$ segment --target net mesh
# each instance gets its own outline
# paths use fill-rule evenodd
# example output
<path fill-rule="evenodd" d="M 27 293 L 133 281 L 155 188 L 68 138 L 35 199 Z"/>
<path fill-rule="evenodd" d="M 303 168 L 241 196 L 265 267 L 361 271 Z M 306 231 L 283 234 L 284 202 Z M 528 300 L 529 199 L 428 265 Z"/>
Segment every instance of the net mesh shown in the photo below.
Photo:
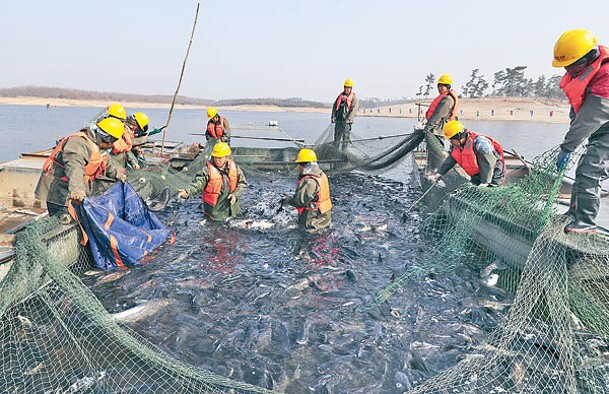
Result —
<path fill-rule="evenodd" d="M 480 287 L 474 291 L 491 293 L 479 307 L 503 309 L 507 312 L 484 344 L 465 343 L 459 350 L 462 361 L 414 388 L 413 393 L 507 393 L 604 393 L 609 391 L 608 307 L 609 245 L 603 236 L 576 236 L 563 234 L 564 220 L 555 214 L 554 202 L 560 183 L 554 171 L 556 148 L 537 158 L 532 172 L 518 183 L 498 188 L 478 188 L 463 184 L 465 180 L 454 171 L 445 176 L 445 192 L 451 192 L 437 210 L 420 223 L 420 229 L 433 245 L 418 261 L 409 262 L 406 272 L 380 291 L 364 313 L 373 308 L 388 309 L 401 290 L 434 276 L 457 274 L 463 263 L 480 269 Z M 60 225 L 54 218 L 37 221 L 18 236 L 14 261 L 8 274 L 0 284 L 1 392 L 54 393 L 96 392 L 149 393 L 179 392 L 234 393 L 263 393 L 271 391 L 216 375 L 188 365 L 160 350 L 125 325 L 112 318 L 78 276 L 90 263 L 90 256 L 78 243 L 78 232 L 75 226 Z M 392 166 L 425 138 L 418 131 L 399 138 L 357 141 L 360 137 L 352 135 L 353 142 L 342 150 L 332 147 L 332 130 L 329 126 L 314 148 L 333 172 L 356 168 L 375 172 Z M 185 160 L 182 166 L 161 165 L 153 169 L 130 173 L 130 179 L 137 179 L 143 197 L 161 205 L 166 194 L 187 185 L 204 164 L 208 152 L 204 152 L 193 160 Z M 278 170 L 266 164 L 257 167 L 254 159 L 242 166 L 264 173 L 293 170 L 293 150 L 285 150 Z M 419 337 L 432 345 L 440 340 L 436 337 L 426 337 L 426 325 L 434 325 L 434 318 L 419 325 Z M 428 143 L 429 154 L 440 148 Z"/>
<path fill-rule="evenodd" d="M 565 219 L 555 214 L 554 201 L 558 193 L 562 173 L 557 177 L 554 171 L 557 150 L 553 149 L 536 159 L 534 171 L 518 183 L 497 188 L 479 188 L 472 186 L 462 186 L 448 196 L 442 207 L 426 218 L 420 228 L 432 241 L 433 247 L 404 274 L 378 293 L 372 307 L 391 307 L 391 297 L 399 290 L 435 275 L 451 275 L 458 271 L 460 264 L 470 264 L 479 268 L 481 288 L 487 286 L 495 290 L 490 301 L 480 307 L 509 308 L 508 312 L 483 345 L 470 344 L 462 349 L 462 361 L 413 389 L 413 393 L 604 393 L 609 389 L 609 354 L 607 344 L 609 295 L 606 283 L 609 264 L 609 242 L 601 235 L 577 236 L 564 234 Z M 434 344 L 438 339 L 425 336 L 425 327 L 420 327 L 424 340 Z M 453 174 L 446 177 L 447 183 L 459 182 Z"/>

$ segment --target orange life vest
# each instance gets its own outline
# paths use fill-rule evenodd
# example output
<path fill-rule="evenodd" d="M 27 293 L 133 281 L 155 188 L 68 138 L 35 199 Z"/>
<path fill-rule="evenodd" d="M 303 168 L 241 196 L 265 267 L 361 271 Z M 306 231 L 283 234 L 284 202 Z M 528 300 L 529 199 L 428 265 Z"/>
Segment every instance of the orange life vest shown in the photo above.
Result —
<path fill-rule="evenodd" d="M 43 165 L 43 170 L 47 175 L 54 165 L 65 168 L 64 164 L 58 161 L 57 158 L 58 154 L 63 151 L 64 146 L 69 138 L 76 137 L 84 138 L 88 143 L 91 150 L 91 154 L 84 169 L 84 177 L 85 183 L 94 180 L 100 175 L 104 173 L 106 166 L 106 161 L 103 159 L 98 146 L 84 131 L 81 131 L 76 133 L 69 135 L 62 139 L 59 143 L 53 150 L 50 155 L 45 161 Z M 67 176 L 63 176 L 60 180 L 68 182 Z"/>
<path fill-rule="evenodd" d="M 471 131 L 468 131 L 465 144 L 460 148 L 454 146 L 450 154 L 453 158 L 463 169 L 469 176 L 473 176 L 479 174 L 480 170 L 474 150 L 474 141 L 477 136 L 481 136 L 490 140 L 495 150 L 500 154 L 504 167 L 504 177 L 505 175 L 505 162 L 503 150 L 501 144 L 493 138 L 483 134 L 479 134 Z"/>
<path fill-rule="evenodd" d="M 224 134 L 224 128 L 223 124 L 224 122 L 224 118 L 220 116 L 219 117 L 219 122 L 217 123 L 214 122 L 210 119 L 208 122 L 207 127 L 207 131 L 210 135 L 213 138 L 217 138 L 217 139 L 221 138 Z"/>
<path fill-rule="evenodd" d="M 454 100 L 454 105 L 449 115 L 448 120 L 453 120 L 457 112 L 458 104 L 458 98 L 456 92 L 453 90 L 449 90 L 437 96 L 431 103 L 430 106 L 426 112 L 425 116 L 428 121 L 434 114 L 437 107 L 442 99 L 448 95 L 450 95 Z"/>
<path fill-rule="evenodd" d="M 125 125 L 124 132 L 122 138 L 114 142 L 113 145 L 112 153 L 116 155 L 116 154 L 131 151 L 133 147 L 132 139 L 135 138 L 135 135 L 131 128 Z"/>
<path fill-rule="evenodd" d="M 298 215 L 302 214 L 306 210 L 311 210 L 318 209 L 322 215 L 323 214 L 331 210 L 332 204 L 330 197 L 330 193 L 329 182 L 327 177 L 325 173 L 321 173 L 321 178 L 310 174 L 305 175 L 300 178 L 297 183 L 297 187 L 306 179 L 313 179 L 317 183 L 319 190 L 316 201 L 311 202 L 312 207 L 297 207 Z"/>
<path fill-rule="evenodd" d="M 583 104 L 588 93 L 586 89 L 593 78 L 601 68 L 602 64 L 609 61 L 609 48 L 599 45 L 598 48 L 600 52 L 600 57 L 591 64 L 577 76 L 574 79 L 568 72 L 561 78 L 560 87 L 566 95 L 576 115 Z"/>
<path fill-rule="evenodd" d="M 202 196 L 203 201 L 208 204 L 215 207 L 217 203 L 224 181 L 219 169 L 210 161 L 207 162 L 208 174 L 208 181 Z M 237 166 L 233 160 L 227 159 L 228 171 L 229 189 L 231 193 L 236 190 L 238 182 L 238 170 Z"/>
<path fill-rule="evenodd" d="M 350 111 L 352 106 L 352 102 L 354 97 L 354 93 L 352 89 L 349 95 L 345 95 L 344 91 L 340 93 L 336 100 L 335 105 L 335 110 L 337 110 L 338 111 L 342 102 L 346 102 L 348 112 L 349 111 Z"/>

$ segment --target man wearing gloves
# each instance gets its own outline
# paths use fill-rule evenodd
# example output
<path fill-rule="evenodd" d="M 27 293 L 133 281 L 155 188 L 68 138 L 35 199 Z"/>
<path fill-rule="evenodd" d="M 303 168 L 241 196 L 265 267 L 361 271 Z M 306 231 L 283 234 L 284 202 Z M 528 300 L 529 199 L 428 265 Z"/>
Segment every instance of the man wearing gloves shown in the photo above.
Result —
<path fill-rule="evenodd" d="M 228 157 L 231 153 L 229 145 L 224 142 L 218 142 L 214 147 L 211 154 L 211 158 L 196 177 L 193 183 L 187 189 L 178 189 L 178 197 L 185 199 L 191 197 L 201 190 L 203 191 L 203 200 L 205 213 L 212 221 L 222 221 L 230 217 L 237 216 L 240 212 L 240 207 L 239 200 L 248 184 L 242 171 L 233 160 Z"/>
<path fill-rule="evenodd" d="M 106 150 L 111 147 L 114 142 L 122 137 L 124 126 L 123 122 L 113 117 L 108 117 L 90 125 L 76 133 L 68 136 L 60 141 L 43 165 L 43 170 L 35 192 L 36 196 L 46 201 L 48 211 L 51 216 L 58 215 L 66 211 L 69 200 L 82 201 L 91 192 L 92 182 L 100 175 L 115 179 L 126 180 L 125 174 L 118 172 L 102 153 L 107 154 Z"/>
<path fill-rule="evenodd" d="M 298 217 L 299 227 L 310 232 L 315 232 L 321 229 L 331 226 L 332 222 L 331 210 L 332 206 L 328 179 L 326 175 L 319 167 L 316 154 L 312 149 L 304 148 L 299 151 L 296 161 L 299 165 L 299 178 L 294 195 L 286 194 L 284 202 L 295 207 L 298 212 Z"/>
<path fill-rule="evenodd" d="M 589 234 L 597 232 L 595 219 L 600 207 L 600 180 L 608 176 L 607 169 L 609 162 L 609 48 L 597 44 L 598 38 L 585 29 L 566 31 L 555 44 L 553 66 L 565 68 L 566 72 L 560 83 L 560 87 L 565 93 L 571 105 L 570 117 L 571 123 L 560 149 L 557 159 L 557 169 L 561 171 L 569 159 L 570 154 L 588 137 L 587 152 L 580 158 L 576 171 L 576 176 L 572 191 L 570 208 L 565 215 L 574 219 L 563 228 L 566 233 Z"/>
<path fill-rule="evenodd" d="M 435 182 L 437 181 L 457 164 L 469 175 L 473 184 L 480 186 L 498 186 L 504 183 L 505 171 L 505 161 L 502 147 L 499 142 L 488 136 L 467 130 L 461 122 L 457 121 L 448 121 L 443 129 L 445 138 L 450 140 L 451 145 L 450 154 L 440 166 L 437 172 L 429 175 L 429 178 Z"/>

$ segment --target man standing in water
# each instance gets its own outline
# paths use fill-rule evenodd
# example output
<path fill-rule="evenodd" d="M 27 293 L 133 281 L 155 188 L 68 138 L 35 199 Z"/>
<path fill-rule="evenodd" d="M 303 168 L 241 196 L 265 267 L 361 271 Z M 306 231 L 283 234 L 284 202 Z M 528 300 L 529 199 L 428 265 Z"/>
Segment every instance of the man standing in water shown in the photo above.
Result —
<path fill-rule="evenodd" d="M 569 129 L 560 148 L 556 164 L 559 171 L 564 167 L 573 151 L 588 137 L 588 142 L 585 154 L 580 158 L 576 171 L 576 176 L 572 191 L 570 208 L 565 215 L 574 219 L 563 228 L 566 233 L 591 234 L 597 231 L 595 220 L 600 207 L 600 181 L 608 176 L 609 154 L 609 47 L 597 45 L 598 38 L 585 29 L 568 30 L 559 38 L 554 47 L 554 59 L 551 66 L 565 68 L 566 72 L 560 83 L 560 87 L 565 93 L 571 105 L 570 117 L 571 121 Z"/>
<path fill-rule="evenodd" d="M 345 149 L 350 139 L 351 128 L 358 110 L 359 104 L 358 99 L 353 90 L 354 82 L 350 79 L 346 79 L 344 83 L 344 90 L 339 94 L 332 107 L 331 122 L 335 123 L 334 136 L 334 145 L 336 148 Z"/>
<path fill-rule="evenodd" d="M 208 121 L 205 136 L 207 141 L 214 139 L 230 144 L 230 126 L 228 120 L 218 114 L 218 110 L 214 107 L 207 107 L 207 113 Z"/>
<path fill-rule="evenodd" d="M 217 142 L 211 154 L 211 158 L 196 177 L 193 183 L 187 189 L 178 189 L 178 197 L 186 199 L 203 190 L 204 213 L 213 221 L 222 221 L 230 217 L 237 216 L 240 212 L 240 207 L 239 200 L 245 189 L 248 185 L 243 172 L 232 159 L 228 157 L 231 153 L 229 145 L 224 142 Z"/>
<path fill-rule="evenodd" d="M 432 181 L 437 181 L 457 164 L 471 177 L 471 181 L 474 185 L 483 186 L 498 186 L 502 184 L 505 176 L 505 161 L 502 147 L 499 142 L 488 136 L 467 130 L 461 122 L 457 121 L 448 121 L 443 129 L 445 138 L 450 140 L 451 144 L 450 154 L 441 165 L 437 173 L 433 173 L 429 177 Z"/>
<path fill-rule="evenodd" d="M 315 232 L 321 229 L 329 227 L 332 223 L 331 209 L 332 205 L 330 198 L 329 182 L 327 176 L 318 166 L 316 153 L 311 149 L 305 148 L 300 150 L 295 161 L 299 166 L 299 178 L 294 195 L 286 194 L 284 202 L 295 207 L 298 212 L 298 221 L 300 227 L 310 232 Z"/>
<path fill-rule="evenodd" d="M 68 136 L 60 141 L 43 165 L 43 170 L 34 195 L 46 201 L 48 211 L 51 216 L 58 215 L 66 211 L 69 200 L 83 201 L 91 191 L 92 182 L 99 176 L 103 174 L 108 177 L 114 179 L 126 180 L 126 175 L 118 172 L 110 161 L 106 167 L 107 158 L 102 157 L 102 151 L 107 150 L 116 141 L 121 138 L 124 131 L 124 124 L 119 119 L 108 117 L 90 125 L 76 133 Z"/>

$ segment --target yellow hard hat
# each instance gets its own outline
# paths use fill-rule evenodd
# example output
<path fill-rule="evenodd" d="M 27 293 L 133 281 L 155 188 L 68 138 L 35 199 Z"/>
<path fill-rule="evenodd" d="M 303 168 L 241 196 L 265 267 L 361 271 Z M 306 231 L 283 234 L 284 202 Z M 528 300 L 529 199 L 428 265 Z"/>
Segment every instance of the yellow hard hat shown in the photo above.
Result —
<path fill-rule="evenodd" d="M 453 79 L 451 75 L 449 74 L 442 74 L 439 78 L 437 82 L 437 84 L 452 85 L 453 83 Z"/>
<path fill-rule="evenodd" d="M 133 113 L 133 117 L 140 128 L 142 130 L 146 132 L 149 124 L 149 119 L 147 115 L 141 112 Z"/>
<path fill-rule="evenodd" d="M 207 115 L 208 119 L 212 119 L 213 118 L 218 114 L 218 110 L 214 107 L 208 107 L 207 110 Z"/>
<path fill-rule="evenodd" d="M 112 104 L 108 106 L 107 111 L 108 116 L 112 117 L 125 121 L 127 116 L 126 117 L 126 112 L 123 106 L 119 104 Z"/>
<path fill-rule="evenodd" d="M 231 150 L 229 145 L 225 142 L 218 142 L 214 147 L 211 154 L 212 157 L 223 157 L 228 156 L 231 154 Z"/>
<path fill-rule="evenodd" d="M 317 156 L 315 152 L 311 149 L 307 148 L 302 148 L 299 152 L 295 161 L 297 163 L 312 162 L 316 162 L 317 160 Z"/>
<path fill-rule="evenodd" d="M 352 88 L 354 85 L 354 81 L 349 78 L 347 78 L 344 82 L 344 87 L 348 87 Z"/>
<path fill-rule="evenodd" d="M 453 120 L 446 123 L 443 128 L 444 136 L 446 139 L 450 139 L 456 135 L 464 130 L 464 126 L 461 122 L 454 120 Z"/>
<path fill-rule="evenodd" d="M 552 62 L 552 66 L 557 67 L 565 67 L 571 65 L 589 52 L 597 45 L 598 39 L 597 37 L 587 30 L 584 29 L 568 30 L 560 36 L 554 47 L 554 58 Z"/>
<path fill-rule="evenodd" d="M 96 124 L 99 129 L 111 136 L 117 139 L 121 139 L 123 135 L 124 129 L 124 123 L 116 118 L 110 117 L 106 117 L 100 121 Z"/>

